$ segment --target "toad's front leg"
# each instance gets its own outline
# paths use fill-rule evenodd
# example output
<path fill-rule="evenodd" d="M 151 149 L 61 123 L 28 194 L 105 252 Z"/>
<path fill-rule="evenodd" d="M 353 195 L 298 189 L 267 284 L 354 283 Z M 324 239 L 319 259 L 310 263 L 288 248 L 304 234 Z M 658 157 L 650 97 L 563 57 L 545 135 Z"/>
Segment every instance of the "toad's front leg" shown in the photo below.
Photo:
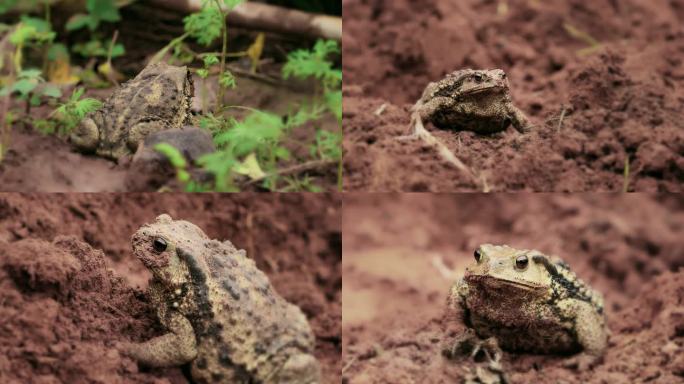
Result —
<path fill-rule="evenodd" d="M 424 121 L 429 121 L 435 112 L 440 110 L 444 110 L 452 107 L 454 103 L 453 99 L 445 97 L 435 97 L 426 102 L 422 99 L 417 102 L 411 109 L 410 134 L 398 137 L 397 140 L 407 140 L 418 139 L 425 130 Z"/>
<path fill-rule="evenodd" d="M 154 338 L 142 343 L 126 343 L 121 346 L 122 352 L 144 365 L 156 367 L 164 367 L 181 365 L 192 361 L 197 355 L 197 346 L 194 331 L 189 320 L 185 317 L 178 313 L 170 313 L 166 324 L 170 332 L 164 335 Z"/>
<path fill-rule="evenodd" d="M 508 113 L 511 123 L 515 129 L 521 133 L 525 133 L 530 132 L 533 126 L 529 120 L 523 112 L 519 109 L 512 105 L 508 105 Z"/>

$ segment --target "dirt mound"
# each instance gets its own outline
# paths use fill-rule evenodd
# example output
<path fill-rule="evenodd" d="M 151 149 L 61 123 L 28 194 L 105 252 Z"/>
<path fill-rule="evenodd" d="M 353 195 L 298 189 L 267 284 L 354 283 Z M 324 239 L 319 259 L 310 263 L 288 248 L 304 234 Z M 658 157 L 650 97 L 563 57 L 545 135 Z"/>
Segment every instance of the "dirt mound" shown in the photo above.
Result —
<path fill-rule="evenodd" d="M 348 190 L 457 191 L 492 190 L 577 191 L 594 190 L 681 191 L 684 178 L 684 124 L 681 120 L 684 97 L 684 29 L 681 25 L 682 8 L 671 2 L 632 0 L 619 3 L 607 0 L 588 3 L 577 0 L 559 2 L 466 0 L 458 2 L 398 0 L 393 2 L 352 0 L 344 3 L 345 21 L 344 52 L 345 186 Z M 531 134 L 520 135 L 512 131 L 489 135 L 435 129 L 431 125 L 427 128 L 478 176 L 474 180 L 442 160 L 435 151 L 418 141 L 398 141 L 394 138 L 409 131 L 409 107 L 419 98 L 425 86 L 453 70 L 465 68 L 503 68 L 509 76 L 514 103 L 528 115 L 536 126 Z"/>
<path fill-rule="evenodd" d="M 130 253 L 129 237 L 137 227 L 164 212 L 197 224 L 212 238 L 229 239 L 255 259 L 257 266 L 267 274 L 278 292 L 305 312 L 317 337 L 316 355 L 321 362 L 326 383 L 339 382 L 341 337 L 341 270 L 340 199 L 332 195 L 284 196 L 266 195 L 104 195 L 34 195 L 0 194 L 0 315 L 5 320 L 0 330 L 0 382 L 27 382 L 166 382 L 181 383 L 188 382 L 181 368 L 165 369 L 140 368 L 130 359 L 119 355 L 113 345 L 120 341 L 144 341 L 163 332 L 144 292 L 149 273 Z"/>
<path fill-rule="evenodd" d="M 356 196 L 345 203 L 343 272 L 344 276 L 343 381 L 350 383 L 401 383 L 412 382 L 453 383 L 473 368 L 472 362 L 448 360 L 441 356 L 442 324 L 448 287 L 471 261 L 473 249 L 482 242 L 503 243 L 522 248 L 532 248 L 563 257 L 577 274 L 605 296 L 607 320 L 611 335 L 603 362 L 591 371 L 581 373 L 563 366 L 568 357 L 504 353 L 503 364 L 511 383 L 519 383 L 684 382 L 682 353 L 684 349 L 684 247 L 679 239 L 684 235 L 684 199 L 674 195 L 603 196 L 516 195 L 472 196 L 393 195 L 383 199 L 372 196 Z"/>

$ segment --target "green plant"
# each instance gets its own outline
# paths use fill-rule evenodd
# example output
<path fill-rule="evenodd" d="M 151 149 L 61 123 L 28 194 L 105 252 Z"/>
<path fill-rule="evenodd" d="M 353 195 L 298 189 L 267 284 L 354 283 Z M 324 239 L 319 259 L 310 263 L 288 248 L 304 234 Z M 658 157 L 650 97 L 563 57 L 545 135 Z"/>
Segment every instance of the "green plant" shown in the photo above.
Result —
<path fill-rule="evenodd" d="M 75 89 L 67 102 L 59 105 L 57 109 L 51 113 L 50 117 L 54 117 L 56 124 L 51 131 L 42 130 L 45 133 L 56 133 L 63 136 L 71 132 L 89 112 L 93 112 L 100 108 L 102 104 L 98 99 L 88 98 L 81 99 L 84 92 L 84 88 Z M 49 129 L 49 124 L 44 127 Z"/>
<path fill-rule="evenodd" d="M 215 114 L 219 112 L 226 88 L 236 88 L 235 79 L 232 73 L 226 69 L 226 59 L 228 55 L 228 28 L 226 20 L 227 15 L 238 5 L 246 0 L 203 0 L 201 10 L 184 17 L 184 34 L 173 40 L 157 53 L 151 61 L 155 62 L 160 60 L 171 49 L 176 55 L 184 52 L 181 48 L 184 41 L 187 37 L 192 37 L 200 44 L 208 47 L 221 36 L 222 42 L 222 47 L 220 55 L 212 54 L 198 56 L 204 58 L 204 68 L 197 70 L 198 75 L 205 79 L 208 75 L 210 67 L 219 64 L 218 80 L 219 88 L 218 100 L 214 110 Z"/>
<path fill-rule="evenodd" d="M 75 31 L 87 28 L 90 32 L 90 40 L 84 43 L 73 44 L 73 51 L 85 57 L 106 57 L 113 58 L 121 56 L 125 54 L 125 47 L 121 44 L 109 39 L 105 40 L 97 31 L 102 22 L 116 22 L 120 21 L 121 17 L 117 8 L 114 0 L 86 0 L 86 6 L 87 14 L 79 13 L 73 15 L 68 21 L 66 25 L 67 31 Z"/>
<path fill-rule="evenodd" d="M 322 158 L 326 158 L 337 161 L 338 167 L 337 171 L 338 189 L 342 191 L 342 182 L 343 166 L 341 146 L 343 137 L 342 124 L 342 94 L 341 90 L 342 76 L 342 71 L 333 67 L 330 56 L 340 54 L 338 42 L 327 40 L 318 40 L 312 50 L 297 50 L 288 54 L 287 62 L 283 68 L 283 76 L 286 80 L 291 76 L 303 79 L 312 77 L 318 80 L 322 89 L 317 88 L 312 99 L 310 114 L 303 108 L 295 115 L 301 124 L 308 120 L 318 119 L 323 109 L 327 109 L 338 121 L 338 130 L 334 133 L 330 132 L 326 133 L 317 132 L 316 139 L 316 150 L 311 150 L 312 154 L 316 153 Z M 337 150 L 331 149 L 337 144 Z"/>
<path fill-rule="evenodd" d="M 201 192 L 205 190 L 202 186 L 192 180 L 191 176 L 187 169 L 188 164 L 185 158 L 177 148 L 167 143 L 158 143 L 152 148 L 166 157 L 169 161 L 176 171 L 176 179 L 183 185 L 186 192 Z"/>
<path fill-rule="evenodd" d="M 14 94 L 18 94 L 20 100 L 26 101 L 26 106 L 25 111 L 27 115 L 30 111 L 30 107 L 39 105 L 44 97 L 53 98 L 59 98 L 62 94 L 60 88 L 50 84 L 45 84 L 45 80 L 41 77 L 41 71 L 37 69 L 28 69 L 20 71 L 17 75 L 16 81 L 0 89 L 0 96 Z"/>

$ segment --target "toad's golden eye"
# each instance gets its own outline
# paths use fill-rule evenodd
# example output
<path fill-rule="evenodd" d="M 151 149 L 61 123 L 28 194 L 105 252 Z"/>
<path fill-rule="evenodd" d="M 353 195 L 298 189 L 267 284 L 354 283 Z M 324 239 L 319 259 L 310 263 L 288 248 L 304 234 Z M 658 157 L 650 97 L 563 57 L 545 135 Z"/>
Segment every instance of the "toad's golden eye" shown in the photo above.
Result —
<path fill-rule="evenodd" d="M 483 77 L 482 74 L 478 73 L 476 73 L 473 75 L 473 79 L 478 83 L 482 82 L 483 81 Z"/>
<path fill-rule="evenodd" d="M 167 241 L 162 238 L 155 238 L 153 242 L 153 246 L 154 250 L 158 253 L 164 252 L 166 250 L 167 246 Z"/>
<path fill-rule="evenodd" d="M 481 262 L 480 261 L 482 257 L 481 252 L 479 250 L 475 250 L 474 253 L 474 257 L 477 262 Z"/>
<path fill-rule="evenodd" d="M 515 263 L 516 269 L 523 270 L 524 270 L 527 268 L 528 264 L 528 257 L 525 255 L 521 255 L 523 256 L 518 256 L 515 261 Z"/>

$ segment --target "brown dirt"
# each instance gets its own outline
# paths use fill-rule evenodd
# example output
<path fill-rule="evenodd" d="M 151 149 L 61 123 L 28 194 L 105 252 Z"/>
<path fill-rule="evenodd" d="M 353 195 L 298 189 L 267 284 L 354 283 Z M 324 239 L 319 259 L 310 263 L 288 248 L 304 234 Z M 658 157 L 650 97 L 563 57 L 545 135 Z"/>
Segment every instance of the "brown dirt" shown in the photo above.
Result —
<path fill-rule="evenodd" d="M 505 243 L 515 247 L 536 249 L 563 257 L 581 278 L 605 295 L 608 324 L 611 334 L 604 361 L 591 371 L 579 373 L 562 365 L 568 357 L 554 356 L 504 354 L 503 364 L 512 383 L 684 383 L 684 244 L 684 199 L 677 195 L 425 195 L 369 195 L 351 194 L 346 197 L 343 221 L 343 383 L 458 383 L 472 362 L 447 360 L 441 356 L 442 317 L 449 286 L 471 261 L 473 249 L 480 243 Z M 454 274 L 446 276 L 439 272 L 440 259 Z"/>
<path fill-rule="evenodd" d="M 344 2 L 345 30 L 343 44 L 345 143 L 345 189 L 350 190 L 394 191 L 470 191 L 477 190 L 602 191 L 623 189 L 625 162 L 629 160 L 629 191 L 681 191 L 684 184 L 684 82 L 684 3 L 679 0 L 582 1 L 484 0 L 445 1 L 433 0 L 350 0 Z M 442 78 L 447 72 L 463 68 L 503 68 L 509 75 L 514 102 L 538 125 L 533 133 L 522 136 L 512 130 L 488 136 L 426 127 L 480 177 L 476 182 L 440 159 L 434 150 L 417 141 L 403 142 L 393 139 L 409 132 L 409 107 L 418 99 L 427 83 Z M 589 45 L 568 32 L 573 28 L 590 35 L 602 45 L 586 56 L 578 52 Z M 373 113 L 384 104 L 386 108 L 380 116 Z"/>
<path fill-rule="evenodd" d="M 137 227 L 164 212 L 197 224 L 212 238 L 229 239 L 237 246 L 244 248 L 268 276 L 280 294 L 303 309 L 309 319 L 317 338 L 315 353 L 321 362 L 326 383 L 338 383 L 340 379 L 341 327 L 341 199 L 335 195 L 262 195 L 102 194 L 92 195 L 0 194 L 0 319 L 0 382 L 7 383 L 103 383 L 188 383 L 183 369 L 141 369 L 130 359 L 119 355 L 114 348 L 114 342 L 129 340 L 141 341 L 162 333 L 144 292 L 148 275 L 142 264 L 130 254 L 129 238 Z"/>

